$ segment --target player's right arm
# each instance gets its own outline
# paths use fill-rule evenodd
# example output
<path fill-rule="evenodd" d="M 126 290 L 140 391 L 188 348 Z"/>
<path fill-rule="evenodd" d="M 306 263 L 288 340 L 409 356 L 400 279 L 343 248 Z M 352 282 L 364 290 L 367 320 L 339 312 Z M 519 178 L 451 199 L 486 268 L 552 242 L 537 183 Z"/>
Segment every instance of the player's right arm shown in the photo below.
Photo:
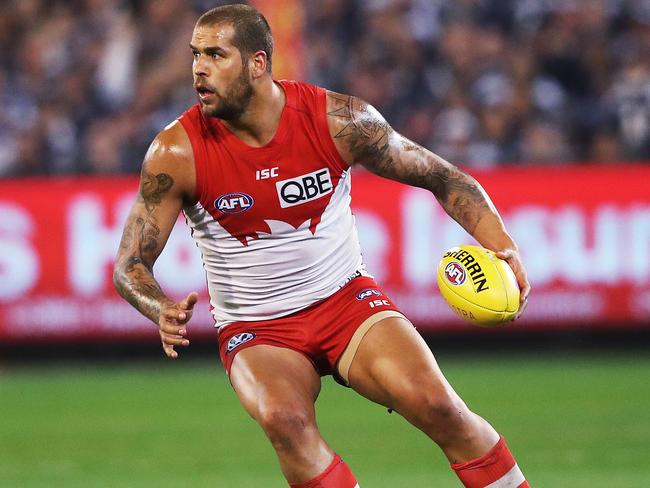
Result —
<path fill-rule="evenodd" d="M 126 222 L 116 259 L 113 276 L 113 281 L 117 292 L 145 316 L 158 325 L 165 353 L 170 357 L 177 357 L 174 346 L 188 345 L 185 325 L 191 317 L 197 294 L 193 292 L 180 302 L 175 302 L 166 296 L 153 274 L 154 263 L 162 251 L 184 204 L 192 203 L 195 199 L 195 178 L 194 163 L 191 145 L 185 131 L 178 121 L 166 128 L 155 138 L 146 154 L 142 167 L 139 190 Z"/>

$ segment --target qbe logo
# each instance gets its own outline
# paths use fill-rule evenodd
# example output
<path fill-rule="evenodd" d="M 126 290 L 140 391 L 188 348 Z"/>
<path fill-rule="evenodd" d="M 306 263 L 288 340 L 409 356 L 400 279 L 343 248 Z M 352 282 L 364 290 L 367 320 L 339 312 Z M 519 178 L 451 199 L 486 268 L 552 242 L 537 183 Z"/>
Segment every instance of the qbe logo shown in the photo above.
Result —
<path fill-rule="evenodd" d="M 252 340 L 256 337 L 256 333 L 247 332 L 237 334 L 228 341 L 226 349 L 227 353 L 232 352 L 236 348 L 243 344 Z"/>
<path fill-rule="evenodd" d="M 333 187 L 329 169 L 325 168 L 303 175 L 282 181 L 276 182 L 276 186 L 281 208 L 286 208 L 306 203 L 333 192 Z"/>
<path fill-rule="evenodd" d="M 460 263 L 453 261 L 445 266 L 445 277 L 452 285 L 457 286 L 461 285 L 465 282 L 466 278 L 466 274 L 464 269 Z"/>
<path fill-rule="evenodd" d="M 233 193 L 229 193 L 221 196 L 215 200 L 214 205 L 216 209 L 225 214 L 236 214 L 245 212 L 251 209 L 254 204 L 254 199 L 249 195 L 244 193 L 237 192 Z"/>

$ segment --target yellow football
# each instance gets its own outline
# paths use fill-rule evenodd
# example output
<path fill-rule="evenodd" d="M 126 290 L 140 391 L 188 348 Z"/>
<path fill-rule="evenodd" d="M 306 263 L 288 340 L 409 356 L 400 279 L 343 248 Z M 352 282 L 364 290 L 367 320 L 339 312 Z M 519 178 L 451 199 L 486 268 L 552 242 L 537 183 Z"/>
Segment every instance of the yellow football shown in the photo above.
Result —
<path fill-rule="evenodd" d="M 519 309 L 520 291 L 514 274 L 507 262 L 498 258 L 494 252 L 478 246 L 463 245 L 452 248 L 445 253 L 439 263 L 437 271 L 437 282 L 441 293 L 448 304 L 459 316 L 473 325 L 491 327 L 503 325 L 515 317 Z"/>

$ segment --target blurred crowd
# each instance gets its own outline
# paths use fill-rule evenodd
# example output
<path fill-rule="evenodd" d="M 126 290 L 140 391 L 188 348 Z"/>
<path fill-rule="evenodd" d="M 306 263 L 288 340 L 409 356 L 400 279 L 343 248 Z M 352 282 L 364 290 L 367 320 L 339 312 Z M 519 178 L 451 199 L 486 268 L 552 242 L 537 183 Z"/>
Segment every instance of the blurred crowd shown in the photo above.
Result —
<path fill-rule="evenodd" d="M 358 95 L 377 107 L 397 130 L 453 162 L 476 167 L 510 164 L 650 161 L 650 0 L 303 0 L 304 12 L 294 20 L 305 23 L 305 79 L 334 90 Z M 213 6 L 232 2 L 165 0 L 1 0 L 0 5 L 0 176 L 47 174 L 102 174 L 138 171 L 147 146 L 158 131 L 196 101 L 191 84 L 189 37 L 197 15 Z"/>
<path fill-rule="evenodd" d="M 643 161 L 650 159 L 650 0 L 369 0 L 361 2 L 325 0 L 309 3 L 310 23 L 308 48 L 311 80 L 326 86 L 360 95 L 379 108 L 399 131 L 450 160 L 472 166 L 518 163 Z"/>

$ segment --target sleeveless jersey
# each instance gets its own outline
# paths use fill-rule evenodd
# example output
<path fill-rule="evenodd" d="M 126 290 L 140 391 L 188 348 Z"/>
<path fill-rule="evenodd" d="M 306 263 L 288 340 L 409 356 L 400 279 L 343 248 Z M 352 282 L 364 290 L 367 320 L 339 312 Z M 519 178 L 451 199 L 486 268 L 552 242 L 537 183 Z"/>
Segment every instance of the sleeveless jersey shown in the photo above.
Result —
<path fill-rule="evenodd" d="M 355 276 L 366 274 L 363 263 L 353 215 L 350 208 L 351 170 L 338 154 L 328 129 L 326 114 L 326 93 L 324 89 L 303 83 L 282 80 L 277 82 L 285 91 L 286 101 L 276 133 L 270 143 L 258 148 L 249 146 L 235 136 L 219 119 L 204 116 L 196 104 L 179 118 L 191 141 L 195 162 L 198 203 L 183 209 L 194 239 L 201 252 L 207 279 L 212 311 L 217 326 L 224 326 L 232 322 L 267 320 L 291 314 L 329 297 Z"/>

